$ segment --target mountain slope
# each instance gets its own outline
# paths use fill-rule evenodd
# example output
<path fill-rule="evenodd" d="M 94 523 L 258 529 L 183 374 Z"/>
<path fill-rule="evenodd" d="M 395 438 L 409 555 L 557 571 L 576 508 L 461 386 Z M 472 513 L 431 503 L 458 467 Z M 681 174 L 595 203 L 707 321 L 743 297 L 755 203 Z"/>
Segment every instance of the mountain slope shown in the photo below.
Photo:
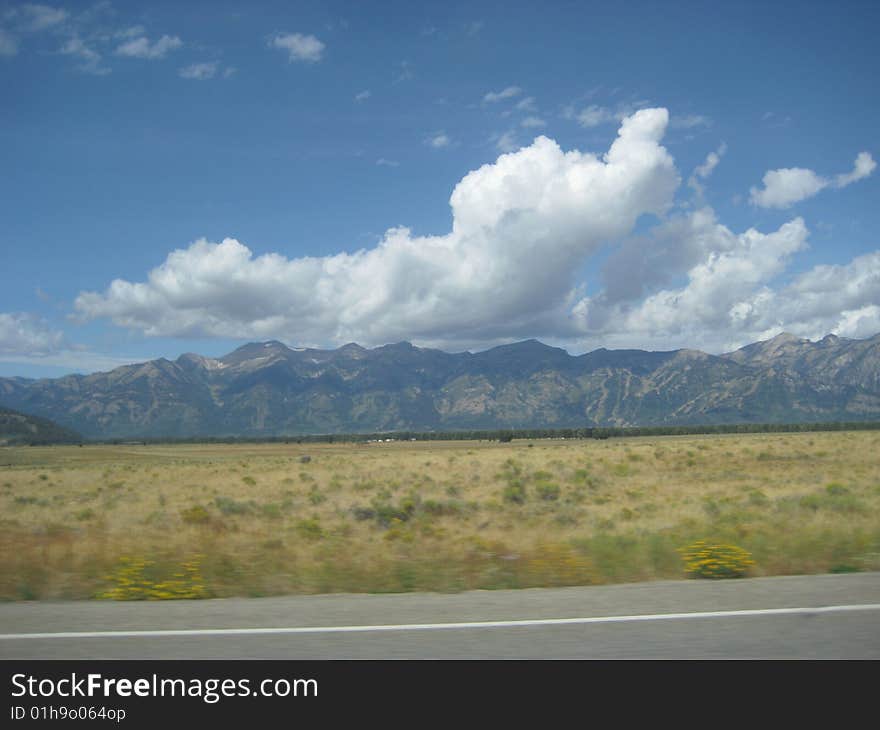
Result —
<path fill-rule="evenodd" d="M 752 422 L 793 422 L 880 419 L 880 335 L 864 341 L 829 336 L 815 343 L 785 334 L 718 356 L 691 350 L 661 352 L 596 350 L 576 357 L 531 339 L 477 353 L 448 353 L 403 342 L 370 349 L 351 343 L 335 350 L 291 349 L 279 342 L 250 343 L 216 360 L 188 352 L 173 361 L 162 359 L 118 368 L 110 372 L 50 379 L 0 378 L 0 404 L 49 418 L 93 438 L 214 436 L 227 435 L 263 436 L 320 433 L 499 428 L 706 424 Z"/>
<path fill-rule="evenodd" d="M 0 445 L 17 445 L 26 444 L 39 445 L 59 443 L 77 443 L 82 441 L 82 437 L 76 432 L 63 428 L 47 419 L 32 416 L 6 408 L 0 406 Z"/>

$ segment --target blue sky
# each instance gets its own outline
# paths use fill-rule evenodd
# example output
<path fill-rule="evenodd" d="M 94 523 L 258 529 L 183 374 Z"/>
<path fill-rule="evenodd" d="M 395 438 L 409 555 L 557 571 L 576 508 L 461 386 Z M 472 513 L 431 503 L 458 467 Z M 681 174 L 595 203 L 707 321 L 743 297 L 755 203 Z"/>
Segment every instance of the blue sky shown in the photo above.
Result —
<path fill-rule="evenodd" d="M 216 357 L 249 340 L 279 339 L 293 346 L 335 347 L 351 340 L 370 346 L 403 340 L 460 352 L 532 337 L 579 353 L 600 347 L 693 348 L 722 352 L 785 330 L 813 339 L 829 333 L 862 338 L 880 332 L 880 261 L 877 157 L 880 153 L 876 39 L 880 6 L 871 2 L 353 3 L 213 2 L 0 3 L 0 284 L 0 375 L 44 376 L 109 369 L 117 364 L 192 351 Z"/>

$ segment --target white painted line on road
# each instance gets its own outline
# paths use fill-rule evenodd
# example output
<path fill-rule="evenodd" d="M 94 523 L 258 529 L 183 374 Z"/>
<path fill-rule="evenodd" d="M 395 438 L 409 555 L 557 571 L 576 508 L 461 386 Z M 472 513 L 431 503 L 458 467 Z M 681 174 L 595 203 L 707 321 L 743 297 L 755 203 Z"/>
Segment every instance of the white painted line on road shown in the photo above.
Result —
<path fill-rule="evenodd" d="M 0 640 L 117 638 L 246 635 L 316 634 L 370 632 L 419 631 L 462 629 L 507 628 L 640 622 L 671 620 L 724 618 L 783 615 L 812 615 L 845 612 L 880 610 L 880 603 L 830 606 L 698 612 L 565 618 L 408 624 L 296 627 L 270 627 L 199 629 L 60 632 L 0 634 Z"/>

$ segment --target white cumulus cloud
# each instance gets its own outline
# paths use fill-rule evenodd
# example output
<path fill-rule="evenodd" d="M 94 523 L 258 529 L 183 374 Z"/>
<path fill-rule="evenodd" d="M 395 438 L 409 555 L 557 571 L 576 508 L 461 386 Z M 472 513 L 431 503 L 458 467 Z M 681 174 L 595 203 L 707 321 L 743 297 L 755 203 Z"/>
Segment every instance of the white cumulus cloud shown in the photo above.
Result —
<path fill-rule="evenodd" d="M 586 128 L 593 128 L 608 123 L 617 121 L 621 118 L 620 114 L 606 107 L 595 105 L 591 105 L 577 113 L 576 118 L 579 124 Z"/>
<path fill-rule="evenodd" d="M 214 77 L 218 70 L 219 62 L 207 62 L 195 63 L 180 69 L 178 73 L 181 78 L 192 80 L 208 80 Z"/>
<path fill-rule="evenodd" d="M 763 178 L 763 188 L 752 187 L 750 191 L 750 200 L 753 205 L 766 208 L 786 208 L 796 203 L 814 196 L 827 187 L 843 188 L 870 175 L 877 166 L 869 152 L 862 151 L 857 155 L 852 172 L 839 174 L 830 179 L 819 175 L 810 169 L 800 168 L 785 168 L 768 171 Z"/>
<path fill-rule="evenodd" d="M 664 288 L 644 298 L 638 298 L 632 306 L 619 302 L 584 299 L 575 308 L 585 332 L 625 333 L 640 340 L 670 338 L 685 342 L 703 340 L 706 332 L 725 332 L 762 329 L 760 321 L 764 311 L 756 312 L 755 306 L 770 290 L 765 286 L 784 269 L 791 255 L 805 247 L 808 232 L 803 220 L 797 218 L 781 226 L 775 233 L 763 234 L 752 228 L 736 237 L 723 226 L 719 226 L 703 212 L 704 221 L 692 221 L 692 227 L 682 238 L 686 241 L 687 233 L 703 237 L 702 241 L 687 241 L 698 260 L 687 271 L 687 283 L 680 287 Z"/>
<path fill-rule="evenodd" d="M 0 356 L 19 356 L 42 357 L 56 353 L 64 346 L 64 337 L 61 332 L 53 329 L 43 320 L 34 314 L 26 313 L 0 313 Z"/>
<path fill-rule="evenodd" d="M 529 116 L 520 121 L 521 126 L 527 128 L 538 128 L 542 127 L 546 124 L 544 120 L 538 117 L 534 116 Z"/>
<path fill-rule="evenodd" d="M 489 92 L 483 96 L 483 101 L 486 103 L 495 103 L 507 99 L 515 97 L 522 93 L 522 89 L 517 86 L 509 86 L 498 92 Z"/>
<path fill-rule="evenodd" d="M 720 162 L 727 149 L 726 144 L 722 142 L 720 146 L 714 151 L 709 153 L 703 163 L 695 168 L 694 172 L 688 180 L 688 186 L 692 188 L 699 196 L 703 195 L 704 191 L 701 180 L 705 180 L 709 177 Z"/>
<path fill-rule="evenodd" d="M 115 53 L 121 56 L 151 60 L 163 59 L 170 51 L 180 48 L 183 44 L 180 38 L 176 36 L 163 35 L 159 39 L 152 43 L 144 36 L 128 40 L 117 47 Z"/>
<path fill-rule="evenodd" d="M 495 143 L 496 148 L 501 152 L 507 153 L 512 152 L 520 148 L 520 145 L 515 132 L 513 130 L 509 130 L 503 133 L 495 135 L 492 138 Z"/>
<path fill-rule="evenodd" d="M 136 25 L 118 29 L 111 34 L 114 39 L 128 39 L 143 36 L 146 34 L 146 30 L 144 26 L 140 25 Z"/>
<path fill-rule="evenodd" d="M 670 122 L 670 127 L 677 129 L 691 129 L 711 125 L 711 120 L 703 115 L 691 114 L 689 115 L 673 116 Z"/>
<path fill-rule="evenodd" d="M 698 177 L 705 179 L 711 174 L 719 163 L 722 156 L 726 153 L 727 147 L 725 143 L 722 143 L 715 152 L 710 152 L 706 159 L 701 165 L 696 168 L 695 173 Z"/>
<path fill-rule="evenodd" d="M 669 219 L 642 237 L 630 239 L 608 259 L 603 270 L 603 288 L 596 296 L 583 298 L 572 309 L 584 345 L 614 347 L 640 347 L 669 350 L 678 347 L 696 347 L 712 352 L 722 352 L 787 331 L 810 340 L 832 333 L 847 337 L 871 337 L 880 331 L 880 250 L 860 256 L 843 265 L 819 265 L 796 276 L 785 286 L 773 286 L 797 253 L 807 248 L 808 230 L 802 218 L 794 218 L 774 232 L 764 233 L 751 229 L 737 235 L 719 222 L 711 208 L 705 207 L 686 216 Z M 675 285 L 684 271 L 686 283 Z"/>
<path fill-rule="evenodd" d="M 61 24 L 69 17 L 69 13 L 63 9 L 40 4 L 26 3 L 10 13 L 18 22 L 21 30 L 33 32 L 43 31 Z"/>
<path fill-rule="evenodd" d="M 408 228 L 390 228 L 376 248 L 324 257 L 289 258 L 275 253 L 258 256 L 238 240 L 226 239 L 218 243 L 201 240 L 173 252 L 141 282 L 115 280 L 104 292 L 81 292 L 74 307 L 83 319 L 106 318 L 149 335 L 187 336 L 198 335 L 250 338 L 279 337 L 291 341 L 380 343 L 405 339 L 439 343 L 474 342 L 538 332 L 548 336 L 569 331 L 568 308 L 572 301 L 575 271 L 605 242 L 626 236 L 643 214 L 663 215 L 669 208 L 680 181 L 672 158 L 660 143 L 669 119 L 665 109 L 647 109 L 625 119 L 613 144 L 602 157 L 576 150 L 564 151 L 551 139 L 539 136 L 532 144 L 469 173 L 456 186 L 451 195 L 452 230 L 440 236 L 414 236 Z"/>
<path fill-rule="evenodd" d="M 447 147 L 451 144 L 451 138 L 444 132 L 439 132 L 430 136 L 425 140 L 425 144 L 436 149 L 439 149 Z"/>
<path fill-rule="evenodd" d="M 814 196 L 829 184 L 827 180 L 809 169 L 801 168 L 782 168 L 769 171 L 763 176 L 763 189 L 752 187 L 750 191 L 750 201 L 755 205 L 766 208 L 786 208 L 796 203 Z"/>
<path fill-rule="evenodd" d="M 312 63 L 319 62 L 322 58 L 326 45 L 313 35 L 306 35 L 298 33 L 284 33 L 275 35 L 269 42 L 270 47 L 286 51 L 290 62 L 298 61 Z"/>
<path fill-rule="evenodd" d="M 537 336 L 582 351 L 602 346 L 668 349 L 687 346 L 718 353 L 785 331 L 813 339 L 829 333 L 862 338 L 880 332 L 880 250 L 842 264 L 817 266 L 785 279 L 798 254 L 807 248 L 809 232 L 803 218 L 794 217 L 774 230 L 731 231 L 708 205 L 683 213 L 672 208 L 681 181 L 673 159 L 661 143 L 670 119 L 665 109 L 644 109 L 625 118 L 611 147 L 602 155 L 563 149 L 545 135 L 465 175 L 450 194 L 452 229 L 439 235 L 416 236 L 407 227 L 390 228 L 375 247 L 331 256 L 290 258 L 275 252 L 257 256 L 243 242 L 228 238 L 216 243 L 203 239 L 174 251 L 140 281 L 115 280 L 102 291 L 81 291 L 74 306 L 82 321 L 104 318 L 150 336 L 207 336 L 314 343 L 327 346 L 352 341 L 373 345 L 406 339 L 451 350 Z M 700 181 L 712 174 L 725 150 L 722 144 L 697 167 L 691 178 Z M 647 215 L 659 220 L 634 236 L 635 223 Z M 858 158 L 851 176 L 870 174 L 870 165 Z M 589 291 L 582 275 L 588 269 L 600 275 Z"/>
<path fill-rule="evenodd" d="M 67 40 L 59 51 L 63 55 L 68 55 L 81 60 L 83 62 L 77 67 L 81 72 L 97 75 L 105 75 L 110 73 L 110 69 L 102 65 L 102 55 L 76 36 Z"/>
<path fill-rule="evenodd" d="M 640 109 L 650 107 L 649 101 L 644 100 L 636 100 L 636 101 L 622 102 L 613 107 L 605 106 L 598 104 L 591 104 L 578 112 L 573 104 L 568 106 L 563 110 L 563 118 L 576 120 L 580 126 L 589 129 L 609 124 L 618 124 Z M 705 117 L 684 117 L 672 116 L 668 124 L 669 128 L 677 128 L 698 126 L 708 121 Z"/>
<path fill-rule="evenodd" d="M 832 332 L 841 336 L 858 337 L 872 336 L 880 331 L 880 250 L 857 256 L 847 264 L 831 265 L 820 265 L 798 276 L 776 296 L 767 308 L 765 323 L 790 326 L 791 331 L 802 336 L 813 338 Z"/>
<path fill-rule="evenodd" d="M 847 186 L 870 175 L 876 167 L 876 163 L 868 152 L 863 151 L 858 154 L 851 172 L 837 175 L 834 182 L 835 186 L 839 188 Z"/>

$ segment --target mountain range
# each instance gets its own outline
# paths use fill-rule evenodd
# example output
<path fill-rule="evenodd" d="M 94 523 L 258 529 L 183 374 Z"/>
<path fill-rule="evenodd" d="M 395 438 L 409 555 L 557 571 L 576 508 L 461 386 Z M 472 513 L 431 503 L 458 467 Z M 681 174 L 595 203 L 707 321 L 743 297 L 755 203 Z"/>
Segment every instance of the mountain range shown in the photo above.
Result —
<path fill-rule="evenodd" d="M 532 339 L 479 352 L 449 353 L 404 342 L 368 349 L 352 343 L 334 350 L 292 349 L 277 341 L 247 344 L 219 359 L 188 353 L 172 361 L 162 358 L 105 372 L 48 379 L 0 378 L 0 405 L 50 419 L 89 438 L 228 436 L 268 436 L 368 432 L 517 428 L 547 428 L 880 420 L 880 334 L 864 341 L 828 335 L 816 342 L 784 334 L 719 356 L 688 349 L 661 352 L 601 349 L 575 356 Z"/>

